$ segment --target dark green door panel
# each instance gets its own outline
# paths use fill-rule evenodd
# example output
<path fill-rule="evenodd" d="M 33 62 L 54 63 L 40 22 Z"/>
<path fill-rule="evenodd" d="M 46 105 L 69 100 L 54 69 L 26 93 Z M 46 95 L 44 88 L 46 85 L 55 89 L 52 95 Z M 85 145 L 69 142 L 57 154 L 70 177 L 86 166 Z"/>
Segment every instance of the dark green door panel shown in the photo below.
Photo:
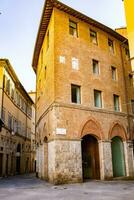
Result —
<path fill-rule="evenodd" d="M 118 177 L 125 176 L 125 168 L 124 155 L 124 151 L 123 144 L 122 140 L 118 137 L 114 137 L 112 140 L 112 155 L 113 171 L 113 175 L 114 177 Z"/>

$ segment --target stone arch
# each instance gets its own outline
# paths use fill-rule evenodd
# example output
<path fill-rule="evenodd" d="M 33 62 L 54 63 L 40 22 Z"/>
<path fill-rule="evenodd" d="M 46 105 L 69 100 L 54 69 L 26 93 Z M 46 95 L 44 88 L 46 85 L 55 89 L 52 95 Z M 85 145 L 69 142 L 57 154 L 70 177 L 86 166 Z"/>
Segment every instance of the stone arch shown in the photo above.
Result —
<path fill-rule="evenodd" d="M 124 141 L 128 140 L 127 139 L 127 135 L 125 129 L 121 123 L 117 121 L 115 123 L 114 121 L 110 128 L 109 134 L 109 138 L 110 140 L 115 137 L 118 136 L 119 137 Z"/>
<path fill-rule="evenodd" d="M 97 140 L 101 140 L 105 138 L 104 137 L 102 129 L 100 124 L 95 118 L 91 117 L 87 119 L 86 122 L 83 122 L 80 129 L 80 138 L 82 138 L 86 135 L 94 135 L 92 136 L 96 137 Z"/>

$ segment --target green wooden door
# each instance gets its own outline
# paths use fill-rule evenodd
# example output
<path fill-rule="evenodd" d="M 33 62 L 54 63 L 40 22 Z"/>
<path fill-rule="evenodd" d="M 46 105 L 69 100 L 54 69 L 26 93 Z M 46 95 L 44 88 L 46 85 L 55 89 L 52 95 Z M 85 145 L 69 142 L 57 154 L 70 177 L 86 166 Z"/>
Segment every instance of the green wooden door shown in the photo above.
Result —
<path fill-rule="evenodd" d="M 113 175 L 114 177 L 118 177 L 125 176 L 125 169 L 124 154 L 124 150 L 122 140 L 118 137 L 114 137 L 112 140 L 112 155 L 113 171 Z"/>

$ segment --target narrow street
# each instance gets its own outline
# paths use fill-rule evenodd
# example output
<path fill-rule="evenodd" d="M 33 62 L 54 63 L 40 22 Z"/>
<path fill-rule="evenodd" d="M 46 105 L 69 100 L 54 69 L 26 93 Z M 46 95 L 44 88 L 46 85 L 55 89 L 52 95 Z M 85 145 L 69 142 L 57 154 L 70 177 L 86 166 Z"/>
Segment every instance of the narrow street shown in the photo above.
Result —
<path fill-rule="evenodd" d="M 88 200 L 86 199 L 95 200 L 133 200 L 134 198 L 134 181 L 91 181 L 80 184 L 75 184 L 63 185 L 55 186 L 44 181 L 36 178 L 34 175 L 26 175 L 24 176 L 18 176 L 1 179 L 0 180 L 0 200 Z"/>

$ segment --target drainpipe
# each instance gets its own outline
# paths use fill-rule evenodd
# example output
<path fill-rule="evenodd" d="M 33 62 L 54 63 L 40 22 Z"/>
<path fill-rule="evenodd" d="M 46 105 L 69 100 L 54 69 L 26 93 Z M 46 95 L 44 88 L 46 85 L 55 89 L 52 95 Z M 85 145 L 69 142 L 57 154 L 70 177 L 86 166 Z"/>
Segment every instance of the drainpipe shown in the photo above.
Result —
<path fill-rule="evenodd" d="M 130 122 L 129 117 L 129 106 L 128 101 L 129 103 L 128 93 L 126 80 L 125 75 L 125 67 L 123 57 L 123 53 L 122 48 L 124 44 L 129 40 L 125 39 L 120 45 L 121 56 L 122 64 L 123 75 L 124 79 L 125 93 L 125 99 L 127 111 L 127 116 L 128 126 L 128 130 L 127 130 L 129 133 L 129 138 L 127 138 L 131 140 L 132 139 L 131 130 Z"/>

